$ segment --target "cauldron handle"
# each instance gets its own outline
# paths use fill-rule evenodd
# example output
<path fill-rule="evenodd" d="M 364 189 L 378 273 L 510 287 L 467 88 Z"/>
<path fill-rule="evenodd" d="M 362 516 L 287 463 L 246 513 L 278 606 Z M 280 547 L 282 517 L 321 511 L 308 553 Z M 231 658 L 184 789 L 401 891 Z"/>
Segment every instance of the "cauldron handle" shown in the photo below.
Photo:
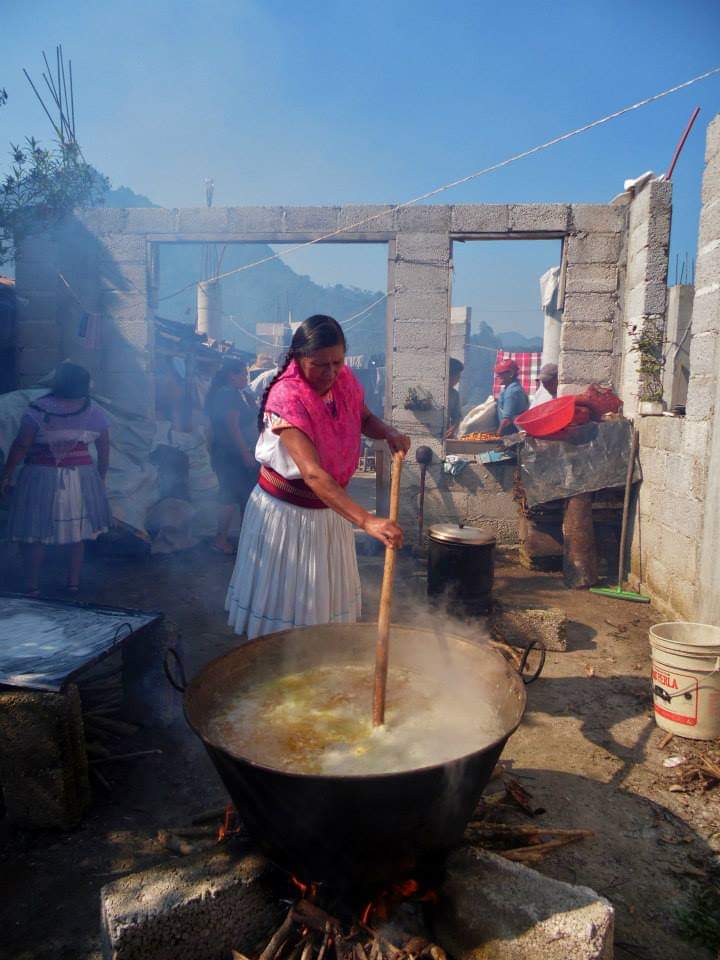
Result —
<path fill-rule="evenodd" d="M 533 639 L 525 649 L 522 655 L 517 669 L 519 674 L 525 685 L 529 685 L 538 679 L 545 665 L 546 653 L 546 649 L 542 641 L 538 639 Z M 524 672 L 530 653 L 536 647 L 540 653 L 540 660 L 538 666 L 532 674 L 525 675 Z"/>
<path fill-rule="evenodd" d="M 187 680 L 183 664 L 179 654 L 175 648 L 167 648 L 163 663 L 164 671 L 169 682 L 174 689 L 180 693 L 184 693 L 187 687 Z M 172 672 L 171 663 L 174 659 L 179 675 L 180 681 L 179 684 L 174 677 Z"/>

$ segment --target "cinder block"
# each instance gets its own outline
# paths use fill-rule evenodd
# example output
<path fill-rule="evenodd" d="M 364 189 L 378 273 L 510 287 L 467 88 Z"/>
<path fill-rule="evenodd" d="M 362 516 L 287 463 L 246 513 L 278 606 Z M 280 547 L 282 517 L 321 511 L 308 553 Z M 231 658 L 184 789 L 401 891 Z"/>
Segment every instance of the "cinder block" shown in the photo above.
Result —
<path fill-rule="evenodd" d="M 395 318 L 398 322 L 416 322 L 439 321 L 449 326 L 450 308 L 450 294 L 449 287 L 435 285 L 429 289 L 420 289 L 414 285 L 405 287 L 397 286 L 394 294 L 395 300 L 393 313 Z"/>
<path fill-rule="evenodd" d="M 709 242 L 699 247 L 697 255 L 695 278 L 695 286 L 699 290 L 706 286 L 717 284 L 720 280 L 720 238 Z"/>
<path fill-rule="evenodd" d="M 593 383 L 610 386 L 612 379 L 612 367 L 613 359 L 611 353 L 604 353 L 592 352 L 584 353 L 576 352 L 564 354 L 561 351 L 559 366 L 559 375 L 562 382 L 587 385 Z"/>
<path fill-rule="evenodd" d="M 716 332 L 720 331 L 720 285 L 710 284 L 700 290 L 696 288 L 693 304 L 692 319 L 692 336 L 712 331 Z"/>
<path fill-rule="evenodd" d="M 96 207 L 76 210 L 69 219 L 68 224 L 78 226 L 91 234 L 111 234 L 124 231 L 127 225 L 129 210 L 125 208 Z"/>
<path fill-rule="evenodd" d="M 98 237 L 98 245 L 99 261 L 102 263 L 106 261 L 119 264 L 145 264 L 148 256 L 148 245 L 144 237 L 125 234 L 116 234 Z"/>
<path fill-rule="evenodd" d="M 57 293 L 38 293 L 30 290 L 17 304 L 17 322 L 19 327 L 27 323 L 56 323 L 61 312 L 60 305 L 60 299 Z"/>
<path fill-rule="evenodd" d="M 684 417 L 683 422 L 682 448 L 686 454 L 703 462 L 707 462 L 708 450 L 708 443 L 710 436 L 710 426 L 709 422 L 702 420 L 697 420 L 691 421 Z"/>
<path fill-rule="evenodd" d="M 285 207 L 284 228 L 286 232 L 312 233 L 315 237 L 336 231 L 339 226 L 340 207 L 334 206 L 316 206 L 312 207 Z"/>
<path fill-rule="evenodd" d="M 563 317 L 563 322 L 615 321 L 618 310 L 618 302 L 615 293 L 568 293 L 565 298 Z"/>
<path fill-rule="evenodd" d="M 588 233 L 597 232 L 607 232 L 620 233 L 624 231 L 626 226 L 627 214 L 626 208 L 622 206 L 614 206 L 607 204 L 571 204 L 571 229 Z"/>
<path fill-rule="evenodd" d="M 285 208 L 278 206 L 270 206 L 266 207 L 227 207 L 228 232 L 241 234 L 250 233 L 259 233 L 265 235 L 274 233 L 279 234 L 285 232 Z"/>
<path fill-rule="evenodd" d="M 564 232 L 568 230 L 570 219 L 570 204 L 509 204 L 509 232 Z"/>
<path fill-rule="evenodd" d="M 438 264 L 409 262 L 400 260 L 395 262 L 394 275 L 395 286 L 401 290 L 422 292 L 429 291 L 448 291 L 449 296 L 450 268 L 448 263 L 444 261 Z"/>
<path fill-rule="evenodd" d="M 700 224 L 698 245 L 702 247 L 706 244 L 720 238 L 720 193 L 717 198 L 703 205 L 700 216 Z"/>
<path fill-rule="evenodd" d="M 201 233 L 220 234 L 228 232 L 229 228 L 229 221 L 227 208 L 221 207 L 198 207 L 194 208 L 182 208 L 177 211 L 177 232 L 191 234 Z"/>
<path fill-rule="evenodd" d="M 645 452 L 664 448 L 660 438 L 660 427 L 664 418 L 654 417 L 645 417 L 638 420 L 637 426 L 640 438 L 640 459 L 642 463 Z"/>
<path fill-rule="evenodd" d="M 582 293 L 615 293 L 618 286 L 618 272 L 616 264 L 596 263 L 570 265 L 567 270 L 566 283 L 566 295 Z"/>
<path fill-rule="evenodd" d="M 281 921 L 285 908 L 275 895 L 267 876 L 267 862 L 257 854 L 238 855 L 235 851 L 220 848 L 163 864 L 122 878 L 104 886 L 101 891 L 102 948 L 106 960 L 222 960 L 234 950 L 250 956 L 258 941 L 272 934 Z"/>
<path fill-rule="evenodd" d="M 720 334 L 715 331 L 704 333 L 694 333 L 690 342 L 690 369 L 693 376 L 700 376 L 717 377 L 720 372 L 718 361 L 718 340 Z"/>
<path fill-rule="evenodd" d="M 673 452 L 668 452 L 665 466 L 666 474 L 666 486 L 669 492 L 673 492 L 680 495 L 689 493 L 691 460 L 681 453 Z"/>
<path fill-rule="evenodd" d="M 690 497 L 694 500 L 698 500 L 704 504 L 707 492 L 708 470 L 708 464 L 704 457 L 690 457 Z"/>
<path fill-rule="evenodd" d="M 401 233 L 397 234 L 395 250 L 396 260 L 422 264 L 430 264 L 447 268 L 450 258 L 450 241 L 448 235 L 433 233 Z"/>
<path fill-rule="evenodd" d="M 340 208 L 339 225 L 351 235 L 355 233 L 380 233 L 395 232 L 397 228 L 397 213 L 391 205 L 345 205 Z"/>
<path fill-rule="evenodd" d="M 128 348 L 135 350 L 145 351 L 150 343 L 152 336 L 151 326 L 143 320 L 116 320 L 109 328 L 108 332 L 111 339 L 117 341 L 110 344 L 110 353 L 115 348 L 121 349 Z M 113 369 L 112 364 L 108 362 L 108 369 Z"/>
<path fill-rule="evenodd" d="M 451 207 L 451 229 L 453 233 L 505 233 L 509 231 L 509 210 L 507 204 L 462 204 Z"/>
<path fill-rule="evenodd" d="M 32 828 L 68 828 L 77 824 L 90 801 L 87 758 L 85 750 L 80 699 L 76 685 L 70 684 L 63 694 L 16 690 L 0 691 L 0 775 L 7 817 L 13 824 Z"/>
<path fill-rule="evenodd" d="M 392 364 L 393 376 L 405 379 L 420 378 L 427 384 L 437 383 L 440 389 L 447 376 L 447 360 L 443 353 L 436 350 L 431 354 L 425 352 L 421 354 L 416 350 L 408 350 L 403 352 L 398 344 L 398 352 L 394 355 Z"/>
<path fill-rule="evenodd" d="M 631 289 L 626 290 L 624 305 L 624 312 L 626 319 L 647 315 L 664 315 L 667 301 L 667 288 L 664 282 L 649 281 L 640 283 Z"/>
<path fill-rule="evenodd" d="M 683 442 L 685 423 L 683 418 L 655 417 L 651 418 L 643 418 L 644 421 L 648 419 L 655 421 L 657 425 L 658 447 L 667 452 L 678 454 L 684 453 L 683 446 Z"/>
<path fill-rule="evenodd" d="M 434 355 L 440 355 L 444 362 L 447 327 L 440 321 L 429 321 L 409 322 L 400 321 L 395 324 L 395 346 L 398 353 L 430 353 Z"/>
<path fill-rule="evenodd" d="M 642 472 L 643 481 L 651 484 L 659 490 L 665 489 L 666 475 L 666 467 L 667 455 L 665 451 L 649 448 L 641 449 L 640 461 Z"/>
<path fill-rule="evenodd" d="M 614 910 L 610 902 L 589 888 L 567 884 L 485 850 L 466 848 L 450 855 L 435 922 L 436 938 L 455 960 L 520 960 L 541 957 L 545 960 L 611 960 L 613 953 Z"/>
<path fill-rule="evenodd" d="M 669 595 L 665 599 L 675 617 L 686 619 L 691 621 L 696 619 L 698 606 L 698 584 L 680 576 L 675 576 L 670 585 Z"/>
<path fill-rule="evenodd" d="M 691 372 L 688 388 L 686 407 L 686 419 L 691 420 L 711 420 L 713 416 L 717 399 L 717 376 L 695 375 Z"/>
<path fill-rule="evenodd" d="M 447 205 L 423 204 L 400 208 L 396 213 L 399 232 L 405 231 L 420 232 L 438 232 L 445 233 L 450 230 L 451 218 L 451 207 Z"/>
<path fill-rule="evenodd" d="M 139 295 L 145 297 L 148 285 L 147 268 L 146 263 L 113 263 L 106 260 L 101 266 L 99 274 L 90 278 L 89 283 L 93 289 L 99 289 L 101 296 L 105 290 L 116 290 L 121 294 Z"/>
<path fill-rule="evenodd" d="M 701 192 L 701 201 L 703 205 L 714 200 L 720 196 L 720 153 L 715 153 L 707 159 L 704 171 Z"/>
<path fill-rule="evenodd" d="M 168 234 L 177 233 L 178 227 L 179 211 L 175 209 L 149 208 L 130 208 L 124 211 L 127 218 L 124 229 L 126 233 L 149 234 Z M 185 213 L 192 213 L 192 210 L 186 210 Z"/>
<path fill-rule="evenodd" d="M 147 299 L 135 291 L 125 292 L 116 289 L 103 290 L 100 301 L 100 313 L 117 320 L 130 321 L 144 321 L 148 312 Z"/>
<path fill-rule="evenodd" d="M 594 233 L 590 234 L 578 233 L 569 235 L 567 242 L 567 255 L 568 265 L 580 263 L 617 263 L 620 250 L 620 235 L 613 233 Z"/>
<path fill-rule="evenodd" d="M 613 343 L 614 329 L 612 324 L 600 322 L 591 323 L 563 322 L 561 330 L 561 350 L 568 351 L 590 352 L 594 353 L 612 351 Z"/>
<path fill-rule="evenodd" d="M 34 384 L 41 378 L 53 371 L 62 358 L 58 349 L 49 347 L 37 348 L 24 347 L 18 349 L 16 353 L 16 367 L 18 375 L 22 380 L 22 386 Z"/>
<path fill-rule="evenodd" d="M 632 270 L 634 277 L 647 283 L 661 283 L 667 286 L 668 256 L 667 245 L 648 244 L 644 246 L 634 254 L 629 265 Z"/>
<path fill-rule="evenodd" d="M 525 648 L 536 640 L 541 641 L 548 651 L 564 652 L 567 648 L 567 617 L 562 609 L 555 607 L 544 608 L 536 607 L 511 607 L 505 604 L 498 604 L 489 618 L 488 623 L 491 634 L 496 640 L 518 647 Z"/>
<path fill-rule="evenodd" d="M 18 323 L 16 329 L 16 345 L 20 348 L 50 349 L 55 351 L 60 349 L 62 338 L 62 326 L 57 322 L 42 322 L 30 322 Z"/>

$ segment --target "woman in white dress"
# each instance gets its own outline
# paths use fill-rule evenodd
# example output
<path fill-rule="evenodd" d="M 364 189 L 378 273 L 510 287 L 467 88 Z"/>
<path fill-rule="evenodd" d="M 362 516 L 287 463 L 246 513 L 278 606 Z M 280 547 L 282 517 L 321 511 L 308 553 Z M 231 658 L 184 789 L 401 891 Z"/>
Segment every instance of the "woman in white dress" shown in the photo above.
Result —
<path fill-rule="evenodd" d="M 249 498 L 239 540 L 236 563 L 225 600 L 231 627 L 250 638 L 296 626 L 355 622 L 360 614 L 361 594 L 353 531 L 354 524 L 386 545 L 401 546 L 403 533 L 395 523 L 371 514 L 351 499 L 345 489 L 356 469 L 362 436 L 386 440 L 392 452 L 407 453 L 411 440 L 376 417 L 365 406 L 362 388 L 344 362 L 346 346 L 342 328 L 333 318 L 317 314 L 304 321 L 295 332 L 287 357 L 263 395 L 258 420 L 260 433 L 255 454 L 261 466 L 258 484 Z"/>

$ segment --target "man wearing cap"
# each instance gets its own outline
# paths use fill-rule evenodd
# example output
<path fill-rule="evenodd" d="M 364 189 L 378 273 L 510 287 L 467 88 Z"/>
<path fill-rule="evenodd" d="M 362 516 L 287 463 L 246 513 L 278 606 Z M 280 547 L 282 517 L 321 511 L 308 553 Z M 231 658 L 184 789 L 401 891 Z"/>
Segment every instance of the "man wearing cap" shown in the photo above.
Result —
<path fill-rule="evenodd" d="M 542 366 L 539 372 L 539 385 L 529 406 L 533 408 L 556 398 L 558 387 L 558 368 L 556 364 L 549 363 Z"/>
<path fill-rule="evenodd" d="M 497 401 L 497 408 L 499 424 L 498 432 L 500 436 L 516 433 L 515 418 L 527 410 L 529 406 L 529 400 L 527 395 L 518 379 L 518 366 L 513 360 L 502 360 L 497 363 L 495 371 L 502 385 Z"/>

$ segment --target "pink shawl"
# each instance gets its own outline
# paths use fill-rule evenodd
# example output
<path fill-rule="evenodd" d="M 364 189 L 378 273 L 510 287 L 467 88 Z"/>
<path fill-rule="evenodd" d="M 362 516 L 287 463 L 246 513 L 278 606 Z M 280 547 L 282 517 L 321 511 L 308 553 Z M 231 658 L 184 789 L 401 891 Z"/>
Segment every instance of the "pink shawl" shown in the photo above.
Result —
<path fill-rule="evenodd" d="M 271 388 L 266 405 L 267 412 L 274 413 L 307 435 L 317 450 L 322 467 L 343 487 L 347 485 L 356 469 L 359 460 L 364 393 L 362 387 L 348 368 L 343 367 L 332 386 L 333 405 L 326 403 L 311 387 L 304 378 L 296 361 L 292 361 L 286 371 Z"/>

